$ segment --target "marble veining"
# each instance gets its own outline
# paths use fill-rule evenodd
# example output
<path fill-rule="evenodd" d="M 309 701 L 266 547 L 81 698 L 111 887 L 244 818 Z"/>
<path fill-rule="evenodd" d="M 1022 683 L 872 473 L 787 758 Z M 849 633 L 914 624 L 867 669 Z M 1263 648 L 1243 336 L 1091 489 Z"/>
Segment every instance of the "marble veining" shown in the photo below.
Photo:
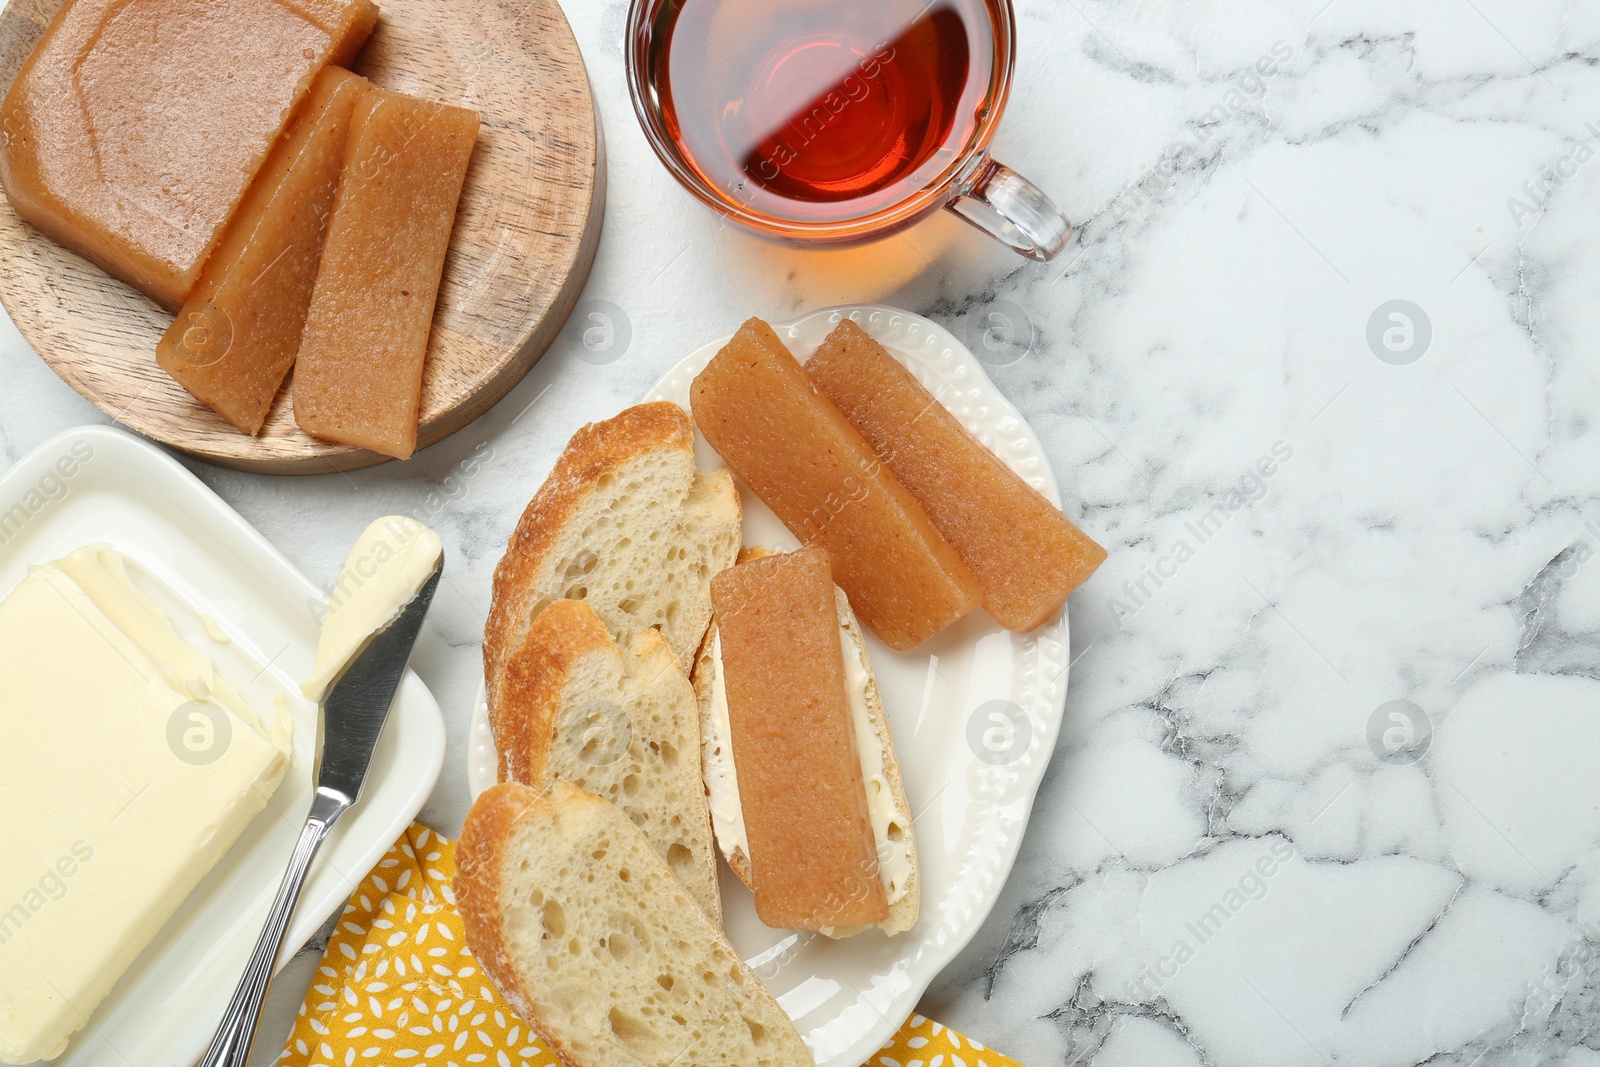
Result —
<path fill-rule="evenodd" d="M 982 932 L 928 993 L 921 1010 L 1029 1064 L 1245 1067 L 1332 1064 L 1600 1064 L 1600 373 L 1593 347 L 1600 330 L 1600 6 L 1551 0 L 1241 0 L 1235 3 L 1021 0 L 1018 77 L 995 153 L 1048 190 L 1080 224 L 1073 245 L 1052 265 L 1027 264 L 946 216 L 868 248 L 820 253 L 778 249 L 731 230 L 674 186 L 634 123 L 621 72 L 622 0 L 568 3 L 607 130 L 610 175 L 604 242 L 576 317 L 532 374 L 485 419 L 403 465 L 316 479 L 275 479 L 189 465 L 318 582 L 331 583 L 345 548 L 372 517 L 395 510 L 429 521 L 444 537 L 451 564 L 414 662 L 447 711 L 450 752 L 423 819 L 453 835 L 468 804 L 463 763 L 491 570 L 518 513 L 573 429 L 637 399 L 681 356 L 755 312 L 782 319 L 828 304 L 880 301 L 929 314 L 966 340 L 1044 440 L 1070 513 L 1112 550 L 1110 560 L 1072 602 L 1073 663 L 1063 731 L 1014 872 Z M 105 420 L 41 365 L 7 322 L 0 337 L 0 449 L 10 460 L 67 425 Z M 278 984 L 267 1034 L 281 1033 L 311 973 L 305 954 Z"/>

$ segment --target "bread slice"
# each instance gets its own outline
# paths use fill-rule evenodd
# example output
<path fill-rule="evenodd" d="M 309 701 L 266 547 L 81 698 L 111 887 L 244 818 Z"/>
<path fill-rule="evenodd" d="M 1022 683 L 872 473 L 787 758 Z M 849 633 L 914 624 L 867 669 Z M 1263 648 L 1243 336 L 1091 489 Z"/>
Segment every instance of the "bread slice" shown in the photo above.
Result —
<path fill-rule="evenodd" d="M 627 409 L 611 419 L 586 426 L 573 436 L 548 478 L 526 508 L 494 575 L 492 600 L 484 640 L 485 678 L 491 710 L 500 700 L 505 662 L 522 644 L 532 622 L 549 603 L 562 599 L 587 601 L 615 639 L 625 648 L 642 630 L 659 629 L 687 674 L 710 617 L 709 579 L 734 561 L 740 541 L 740 505 L 732 476 L 726 469 L 699 475 L 695 467 L 692 430 L 687 414 L 675 404 L 657 401 Z"/>
<path fill-rule="evenodd" d="M 481 795 L 469 813 L 457 850 L 456 901 L 472 951 L 511 1007 L 538 1032 L 565 1067 L 811 1067 L 814 1058 L 781 1007 L 676 880 L 636 828 L 614 805 L 562 781 L 542 793 L 517 783 L 499 784 Z"/>
<path fill-rule="evenodd" d="M 619 805 L 711 918 L 720 923 L 721 913 L 713 838 L 699 759 L 698 709 L 693 691 L 665 640 L 654 629 L 637 633 L 627 651 L 617 645 L 587 602 L 557 601 L 538 615 L 517 653 L 508 661 L 502 698 L 491 714 L 502 781 L 517 781 L 543 791 L 560 778 Z"/>
<path fill-rule="evenodd" d="M 757 916 L 769 927 L 817 931 L 844 924 L 879 924 L 889 917 L 862 766 L 860 748 L 837 623 L 829 555 L 821 546 L 742 563 L 721 573 L 712 582 L 728 720 L 748 848 Z"/>
<path fill-rule="evenodd" d="M 892 841 L 904 844 L 909 871 L 901 897 L 889 903 L 889 918 L 878 927 L 891 936 L 913 928 L 918 918 L 920 907 L 920 878 L 911 812 L 887 720 L 861 628 L 852 611 L 846 593 L 835 586 L 835 603 L 842 639 L 849 643 L 866 669 L 865 701 L 869 719 L 884 754 L 884 775 L 897 813 L 887 830 Z M 714 692 L 719 681 L 718 628 L 714 617 L 695 662 L 693 684 L 700 713 L 702 761 L 709 780 L 713 767 L 731 767 L 732 757 L 730 741 L 718 735 L 712 709 Z M 750 862 L 743 849 L 717 833 L 717 843 L 730 868 L 745 885 L 754 890 Z M 829 928 L 823 931 L 829 937 L 840 938 L 852 936 L 872 927 L 858 925 Z M 772 551 L 755 545 L 741 550 L 737 561 L 742 563 L 772 555 Z"/>

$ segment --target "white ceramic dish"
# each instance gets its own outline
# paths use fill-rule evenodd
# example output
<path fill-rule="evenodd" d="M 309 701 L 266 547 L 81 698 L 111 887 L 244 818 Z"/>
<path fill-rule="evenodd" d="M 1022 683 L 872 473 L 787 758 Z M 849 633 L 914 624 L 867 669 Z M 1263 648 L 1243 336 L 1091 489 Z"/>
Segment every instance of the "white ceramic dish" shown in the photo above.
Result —
<path fill-rule="evenodd" d="M 869 635 L 870 655 L 892 729 L 914 820 L 922 882 L 921 919 L 911 931 L 891 939 L 875 931 L 843 941 L 767 928 L 756 918 L 751 895 L 724 866 L 722 872 L 725 926 L 734 945 L 775 992 L 823 1067 L 859 1067 L 898 1030 L 932 980 L 974 935 L 994 904 L 1019 849 L 1034 797 L 1056 741 L 1067 685 L 1069 640 L 1065 613 L 1030 635 L 1009 634 L 980 610 L 910 653 L 895 653 Z M 968 429 L 1057 505 L 1058 486 L 1038 439 L 967 349 L 941 326 L 919 316 L 878 305 L 826 309 L 775 327 L 798 358 L 807 359 L 842 316 L 852 317 L 910 369 Z M 480 687 L 468 756 L 469 784 L 474 796 L 496 782 L 496 754 Z M 759 500 L 742 488 L 745 542 L 779 548 L 797 548 L 797 541 Z M 689 405 L 689 383 L 728 339 L 701 346 L 673 368 L 648 397 Z M 702 470 L 725 465 L 697 434 L 696 448 Z"/>
<path fill-rule="evenodd" d="M 88 543 L 114 545 L 230 637 L 229 653 L 260 670 L 250 684 L 260 693 L 284 693 L 294 725 L 293 765 L 270 803 L 151 942 L 55 1063 L 57 1067 L 141 1064 L 191 1064 L 201 1056 L 255 942 L 313 796 L 317 710 L 299 695 L 298 680 L 311 668 L 325 596 L 242 518 L 165 452 L 125 432 L 107 427 L 85 427 L 53 437 L 0 476 L 0 595 L 10 592 L 32 564 L 50 561 Z M 437 780 L 446 741 L 439 707 L 419 678 L 408 672 L 376 751 L 361 800 L 331 832 L 314 863 L 278 962 L 286 961 L 344 901 L 419 810 Z"/>

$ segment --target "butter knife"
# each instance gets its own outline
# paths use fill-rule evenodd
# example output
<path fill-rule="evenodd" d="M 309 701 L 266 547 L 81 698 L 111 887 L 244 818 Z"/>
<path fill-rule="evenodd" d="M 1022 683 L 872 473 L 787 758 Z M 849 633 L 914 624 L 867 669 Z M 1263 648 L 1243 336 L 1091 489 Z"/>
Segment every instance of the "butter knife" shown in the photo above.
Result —
<path fill-rule="evenodd" d="M 368 766 L 442 574 L 442 560 L 417 594 L 387 626 L 373 635 L 332 687 L 320 708 L 322 723 L 317 789 L 310 811 L 261 934 L 200 1067 L 245 1067 L 278 952 L 313 858 L 330 828 L 360 797 Z"/>

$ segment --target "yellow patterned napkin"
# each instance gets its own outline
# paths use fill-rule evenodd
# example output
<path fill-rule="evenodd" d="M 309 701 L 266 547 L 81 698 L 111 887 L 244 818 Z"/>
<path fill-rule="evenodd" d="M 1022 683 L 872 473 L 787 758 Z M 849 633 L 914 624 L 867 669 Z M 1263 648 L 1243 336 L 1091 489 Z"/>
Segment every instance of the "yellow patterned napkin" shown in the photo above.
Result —
<path fill-rule="evenodd" d="M 285 1067 L 349 1067 L 398 1064 L 407 1067 L 559 1067 L 559 1061 L 501 999 L 470 953 L 450 886 L 455 872 L 454 845 L 420 824 L 413 824 L 351 896 L 296 1020 L 293 1032 L 278 1062 Z M 919 1015 L 913 1015 L 866 1067 L 1017 1067 L 1021 1065 Z"/>

